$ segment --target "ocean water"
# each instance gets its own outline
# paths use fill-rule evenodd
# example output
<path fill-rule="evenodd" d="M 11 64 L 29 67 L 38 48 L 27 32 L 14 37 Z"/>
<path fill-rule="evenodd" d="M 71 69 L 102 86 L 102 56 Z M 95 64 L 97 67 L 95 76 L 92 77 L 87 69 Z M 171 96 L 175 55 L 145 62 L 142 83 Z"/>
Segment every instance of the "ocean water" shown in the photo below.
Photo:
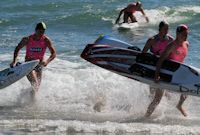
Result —
<path fill-rule="evenodd" d="M 34 101 L 30 96 L 30 85 L 26 78 L 24 78 L 10 86 L 0 91 L 0 134 L 5 135 L 37 135 L 42 135 L 46 134 L 55 135 L 97 135 L 101 134 L 106 135 L 129 135 L 133 134 L 140 135 L 152 135 L 156 134 L 161 135 L 177 135 L 200 134 L 200 99 L 190 95 L 184 104 L 189 116 L 185 119 L 176 108 L 179 96 L 177 93 L 172 93 L 170 99 L 164 97 L 151 118 L 143 118 L 148 105 L 152 99 L 149 93 L 149 86 L 104 70 L 87 62 L 79 57 L 86 44 L 94 42 L 100 34 L 108 35 L 127 42 L 142 48 L 149 37 L 157 33 L 158 29 L 157 26 L 161 20 L 167 20 L 170 24 L 170 34 L 175 35 L 175 30 L 178 25 L 183 23 L 188 25 L 190 29 L 190 33 L 188 39 L 190 43 L 189 54 L 184 63 L 200 67 L 199 61 L 200 37 L 199 33 L 200 29 L 200 4 L 199 0 L 170 0 L 166 1 L 154 0 L 142 0 L 143 5 L 146 13 L 150 19 L 150 23 L 146 23 L 140 13 L 136 13 L 140 26 L 134 29 L 126 31 L 118 30 L 114 23 L 118 15 L 119 11 L 131 1 L 117 0 L 31 0 L 0 0 L 0 70 L 8 67 L 12 60 L 14 48 L 20 41 L 22 37 L 32 34 L 37 22 L 44 21 L 47 25 L 47 29 L 46 33 L 51 39 L 57 51 L 57 58 L 53 61 L 44 69 L 41 87 Z M 19 61 L 24 61 L 25 50 L 20 51 Z"/>

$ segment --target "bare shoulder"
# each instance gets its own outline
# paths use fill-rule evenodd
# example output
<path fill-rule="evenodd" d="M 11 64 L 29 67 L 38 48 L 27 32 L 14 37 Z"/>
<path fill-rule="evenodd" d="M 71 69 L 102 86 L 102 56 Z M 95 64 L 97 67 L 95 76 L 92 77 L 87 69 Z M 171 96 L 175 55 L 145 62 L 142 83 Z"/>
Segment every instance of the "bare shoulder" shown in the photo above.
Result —
<path fill-rule="evenodd" d="M 151 46 L 155 44 L 156 42 L 156 38 L 157 37 L 153 36 L 151 37 L 147 40 L 147 44 L 149 44 Z"/>
<path fill-rule="evenodd" d="M 29 40 L 29 36 L 25 36 L 27 37 L 23 37 L 21 41 L 26 42 Z"/>
<path fill-rule="evenodd" d="M 156 41 L 156 37 L 155 36 L 157 35 L 150 37 L 148 40 L 148 42 L 153 43 Z"/>
<path fill-rule="evenodd" d="M 139 11 L 143 10 L 143 6 L 141 4 L 140 6 L 134 5 L 134 7 L 136 7 Z"/>
<path fill-rule="evenodd" d="M 170 41 L 174 40 L 173 36 L 171 35 L 167 35 Z"/>
<path fill-rule="evenodd" d="M 47 36 L 45 34 L 45 38 L 44 39 L 47 44 L 49 45 L 53 44 L 51 42 L 51 39 Z"/>
<path fill-rule="evenodd" d="M 154 37 L 150 37 L 146 42 L 146 43 L 142 51 L 144 53 L 145 53 L 152 47 L 155 42 L 155 41 Z"/>
<path fill-rule="evenodd" d="M 45 36 L 44 40 L 47 46 L 51 48 L 53 47 L 53 45 L 51 39 L 47 36 L 45 34 Z"/>
<path fill-rule="evenodd" d="M 185 41 L 184 43 L 188 48 L 189 46 L 189 41 Z"/>
<path fill-rule="evenodd" d="M 156 36 L 158 35 L 155 35 L 151 37 L 148 39 L 155 40 L 156 40 Z"/>
<path fill-rule="evenodd" d="M 154 42 L 154 37 L 150 37 L 146 42 L 145 46 L 147 47 L 147 45 L 149 49 L 150 48 Z"/>
<path fill-rule="evenodd" d="M 43 36 L 45 37 L 44 40 L 49 42 L 50 41 L 52 40 L 47 36 L 45 35 Z"/>
<path fill-rule="evenodd" d="M 23 37 L 20 42 L 19 45 L 26 45 L 27 44 L 29 40 L 29 36 L 25 37 Z"/>

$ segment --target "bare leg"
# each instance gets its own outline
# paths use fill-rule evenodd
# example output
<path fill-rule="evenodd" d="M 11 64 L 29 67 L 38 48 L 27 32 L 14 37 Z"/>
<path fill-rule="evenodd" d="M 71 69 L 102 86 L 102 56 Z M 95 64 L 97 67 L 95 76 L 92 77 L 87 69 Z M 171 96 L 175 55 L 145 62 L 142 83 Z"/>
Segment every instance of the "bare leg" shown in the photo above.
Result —
<path fill-rule="evenodd" d="M 38 82 L 37 73 L 33 70 L 32 72 L 27 75 L 27 77 L 31 84 L 32 88 L 34 91 L 38 91 L 39 86 Z"/>
<path fill-rule="evenodd" d="M 35 99 L 35 95 L 39 88 L 39 83 L 37 78 L 37 74 L 35 70 L 32 71 L 32 72 L 27 75 L 27 77 L 29 81 L 31 84 L 32 88 L 31 95 L 34 101 Z"/>
<path fill-rule="evenodd" d="M 137 21 L 134 15 L 132 15 L 130 16 L 131 22 L 132 23 L 138 22 Z"/>
<path fill-rule="evenodd" d="M 128 23 L 128 15 L 129 14 L 125 13 L 124 12 L 123 23 Z"/>
<path fill-rule="evenodd" d="M 150 93 L 149 97 L 153 97 L 151 96 L 155 95 L 155 93 L 156 89 L 152 87 L 150 87 Z M 164 93 L 164 97 L 165 95 L 169 101 L 171 98 L 171 93 L 167 91 L 165 91 Z"/>
<path fill-rule="evenodd" d="M 177 109 L 181 112 L 183 116 L 187 117 L 187 112 L 186 114 L 185 108 L 184 110 L 182 106 L 187 97 L 186 95 L 182 94 L 181 94 L 179 102 L 176 107 L 177 107 Z"/>
<path fill-rule="evenodd" d="M 37 78 L 38 82 L 38 88 L 40 86 L 42 78 L 42 71 L 36 71 Z"/>
<path fill-rule="evenodd" d="M 164 90 L 157 89 L 155 93 L 154 99 L 153 100 L 149 106 L 145 115 L 146 117 L 150 117 L 153 112 L 157 106 L 160 102 L 164 93 Z"/>

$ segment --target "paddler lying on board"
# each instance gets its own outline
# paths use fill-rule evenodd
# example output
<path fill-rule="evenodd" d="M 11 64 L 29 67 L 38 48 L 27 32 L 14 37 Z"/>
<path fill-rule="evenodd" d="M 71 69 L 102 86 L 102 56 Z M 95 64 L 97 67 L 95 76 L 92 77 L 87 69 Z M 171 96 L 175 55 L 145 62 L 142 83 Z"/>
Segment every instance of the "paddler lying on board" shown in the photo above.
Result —
<path fill-rule="evenodd" d="M 46 28 L 46 26 L 44 22 L 41 22 L 37 24 L 35 28 L 35 33 L 27 37 L 22 38 L 22 39 L 15 49 L 14 54 L 13 60 L 11 64 L 9 65 L 12 67 L 16 65 L 18 54 L 19 56 L 19 51 L 24 47 L 26 47 L 26 52 L 25 61 L 29 61 L 39 59 L 40 61 L 39 65 L 37 66 L 36 67 L 27 77 L 31 84 L 33 92 L 34 95 L 39 89 L 39 87 L 41 83 L 42 75 L 42 67 L 46 67 L 56 56 L 56 52 L 50 39 L 45 35 L 44 35 Z M 44 56 L 46 52 L 46 48 L 48 48 L 49 49 L 51 54 L 49 58 L 46 60 L 44 60 Z"/>
<path fill-rule="evenodd" d="M 118 24 L 121 16 L 123 12 L 124 14 L 123 19 L 123 23 L 134 23 L 137 22 L 136 17 L 134 15 L 135 12 L 138 11 L 142 13 L 148 23 L 149 21 L 149 20 L 144 11 L 142 6 L 141 2 L 135 2 L 137 3 L 132 3 L 128 5 L 128 6 L 121 10 L 117 19 L 116 20 L 115 24 Z M 131 21 L 129 22 L 129 18 L 130 20 Z"/>

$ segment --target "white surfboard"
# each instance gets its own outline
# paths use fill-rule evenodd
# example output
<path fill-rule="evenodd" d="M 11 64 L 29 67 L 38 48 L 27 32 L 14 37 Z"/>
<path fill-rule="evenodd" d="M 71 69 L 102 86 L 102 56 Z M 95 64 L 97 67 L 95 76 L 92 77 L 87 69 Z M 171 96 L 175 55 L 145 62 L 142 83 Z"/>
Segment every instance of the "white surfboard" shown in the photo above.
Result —
<path fill-rule="evenodd" d="M 128 29 L 126 30 L 133 29 L 139 27 L 139 25 L 136 21 L 135 23 L 122 23 L 118 25 L 118 28 L 121 29 Z"/>
<path fill-rule="evenodd" d="M 183 93 L 196 96 L 200 96 L 200 69 L 188 65 L 173 61 L 167 60 L 163 63 L 160 73 L 161 78 L 159 83 L 154 83 L 154 77 L 156 68 L 156 64 L 158 60 L 158 57 L 152 54 L 147 53 L 143 54 L 139 51 L 137 47 L 130 48 L 129 44 L 125 45 L 124 42 L 119 42 L 115 44 L 118 41 L 113 38 L 106 37 L 104 41 L 104 37 L 99 38 L 94 44 L 88 44 L 81 54 L 82 58 L 96 65 L 108 70 L 116 73 L 123 76 L 148 84 L 156 88 L 167 89 L 176 92 Z M 105 44 L 98 44 L 103 43 Z"/>
<path fill-rule="evenodd" d="M 2 89 L 12 84 L 17 81 L 23 77 L 27 75 L 38 65 L 39 61 L 40 60 L 35 60 L 31 61 L 25 62 L 16 66 L 12 68 L 8 68 L 1 71 L 0 72 L 0 89 Z"/>

